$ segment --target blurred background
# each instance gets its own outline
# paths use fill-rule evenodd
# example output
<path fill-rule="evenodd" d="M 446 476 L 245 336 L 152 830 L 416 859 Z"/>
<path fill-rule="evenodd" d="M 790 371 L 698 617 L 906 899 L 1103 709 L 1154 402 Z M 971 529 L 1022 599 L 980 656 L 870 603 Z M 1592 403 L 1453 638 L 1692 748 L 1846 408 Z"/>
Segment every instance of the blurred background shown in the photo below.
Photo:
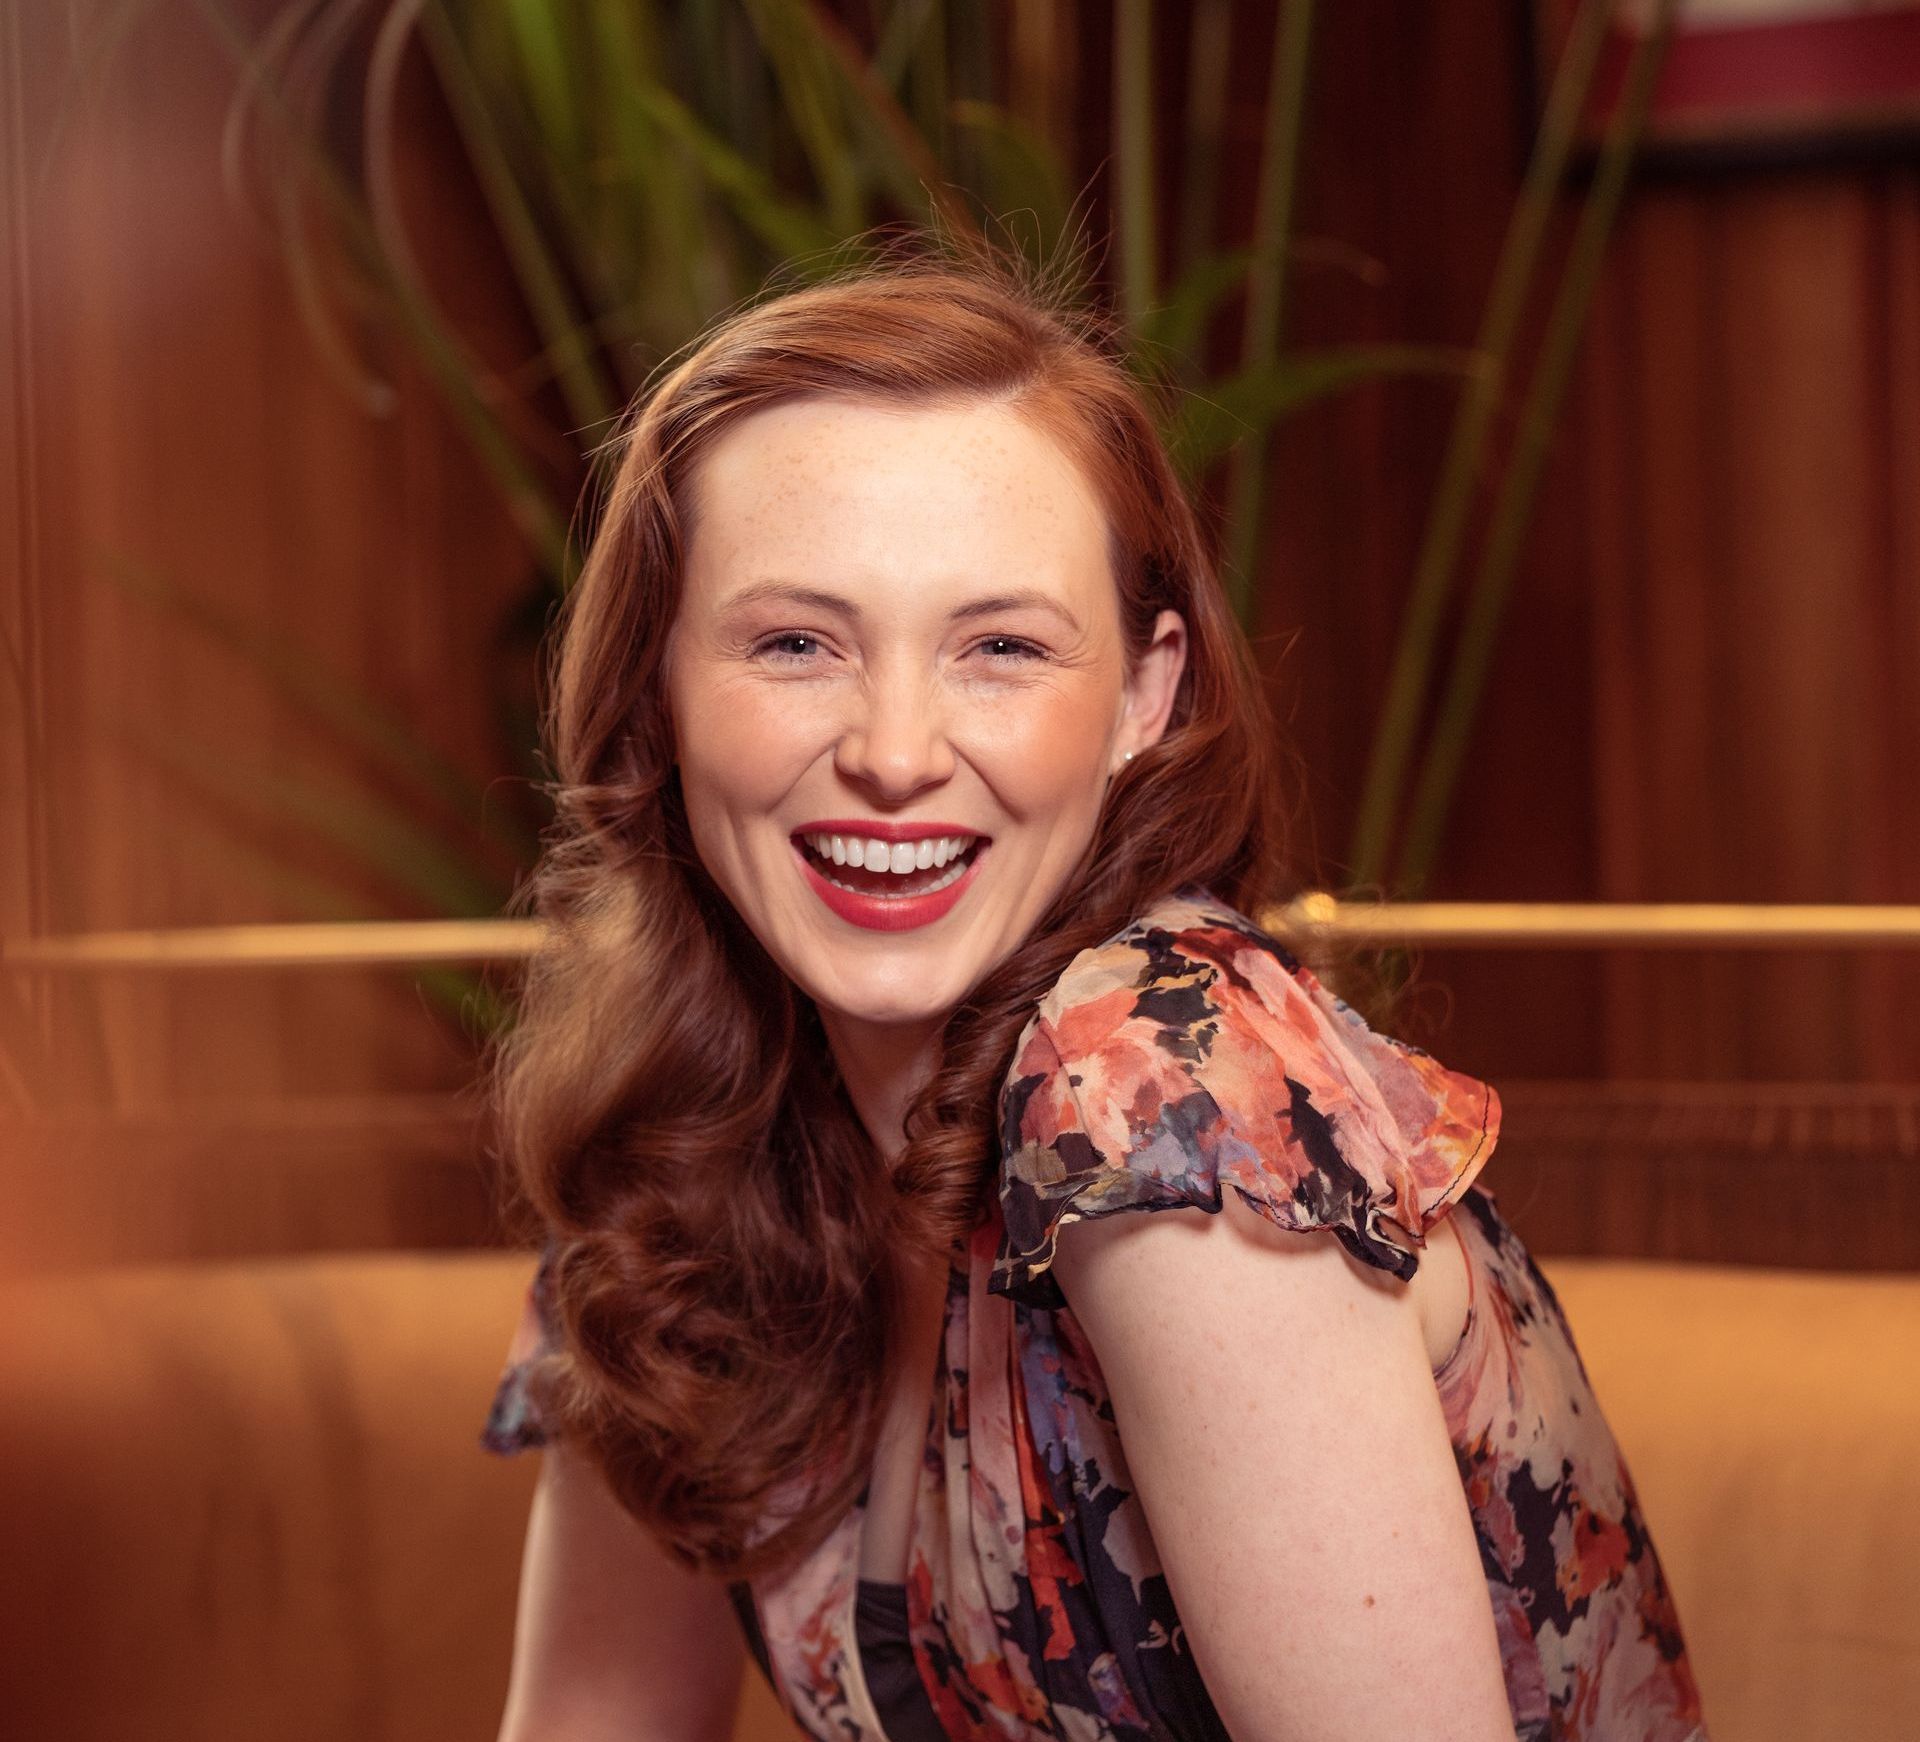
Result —
<path fill-rule="evenodd" d="M 1302 888 L 1394 901 L 1904 905 L 1870 939 L 1759 947 L 1736 913 L 1712 943 L 1421 945 L 1370 952 L 1345 970 L 1387 1027 L 1501 1089 L 1507 1132 L 1485 1179 L 1559 1283 L 1642 1442 L 1621 1431 L 1692 1626 L 1716 1736 L 1843 1716 L 1866 1736 L 1920 1680 L 1920 1591 L 1877 1533 L 1912 1483 L 1874 1460 L 1910 1426 L 1920 1264 L 1920 923 L 1920 4 L 1831 0 L 1162 0 L 34 0 L 1 13 L 5 225 L 0 473 L 0 1227 L 10 1494 L 37 1572 L 12 1581 L 0 1723 L 21 1736 L 491 1734 L 530 1474 L 472 1449 L 525 1277 L 472 1085 L 486 1042 L 513 1013 L 510 941 L 422 961 L 235 960 L 235 925 L 491 918 L 530 866 L 545 812 L 534 732 L 536 649 L 594 522 L 597 444 L 658 362 L 777 271 L 792 283 L 856 257 L 880 224 L 987 230 L 1121 313 L 1138 368 L 1179 387 L 1170 429 L 1301 767 L 1296 856 Z M 1818 1368 L 1838 1390 L 1786 1400 L 1788 1375 Z M 1808 1536 L 1768 1589 L 1789 1512 Z"/>

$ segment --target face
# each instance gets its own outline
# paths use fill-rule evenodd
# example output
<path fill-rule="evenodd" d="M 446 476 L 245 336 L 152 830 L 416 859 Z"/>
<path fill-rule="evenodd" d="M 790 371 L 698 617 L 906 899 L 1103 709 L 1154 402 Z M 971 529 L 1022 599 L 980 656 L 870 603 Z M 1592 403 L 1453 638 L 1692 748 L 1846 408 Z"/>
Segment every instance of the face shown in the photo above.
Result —
<path fill-rule="evenodd" d="M 939 1021 L 1027 937 L 1090 843 L 1109 778 L 1164 729 L 1186 647 L 1181 618 L 1163 611 L 1147 654 L 1128 668 L 1102 510 L 1090 484 L 1052 438 L 997 404 L 904 408 L 823 397 L 760 411 L 731 428 L 704 457 L 692 482 L 695 522 L 667 664 L 670 704 L 684 801 L 700 859 L 770 955 L 825 1014 L 844 1023 L 922 1025 Z"/>

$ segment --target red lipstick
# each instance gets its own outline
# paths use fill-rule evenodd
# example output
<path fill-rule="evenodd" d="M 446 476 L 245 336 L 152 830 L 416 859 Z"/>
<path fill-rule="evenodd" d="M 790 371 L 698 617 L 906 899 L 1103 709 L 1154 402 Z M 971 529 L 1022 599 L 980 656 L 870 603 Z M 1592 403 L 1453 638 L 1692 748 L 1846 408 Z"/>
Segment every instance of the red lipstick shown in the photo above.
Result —
<path fill-rule="evenodd" d="M 970 828 L 942 823 L 889 823 L 843 819 L 813 822 L 795 832 L 791 845 L 810 888 L 835 915 L 851 924 L 875 931 L 902 931 L 920 928 L 941 918 L 953 908 L 972 881 L 987 850 L 988 839 Z M 835 834 L 901 842 L 948 836 L 973 836 L 970 859 L 956 880 L 937 889 L 915 894 L 871 894 L 841 885 L 826 874 L 832 867 L 822 866 L 801 842 L 800 835 Z"/>
<path fill-rule="evenodd" d="M 829 834 L 875 838 L 892 842 L 916 841 L 927 838 L 965 836 L 984 841 L 988 838 L 983 832 L 961 824 L 938 821 L 894 822 L 871 819 L 827 819 L 803 823 L 792 832 L 796 835 Z"/>

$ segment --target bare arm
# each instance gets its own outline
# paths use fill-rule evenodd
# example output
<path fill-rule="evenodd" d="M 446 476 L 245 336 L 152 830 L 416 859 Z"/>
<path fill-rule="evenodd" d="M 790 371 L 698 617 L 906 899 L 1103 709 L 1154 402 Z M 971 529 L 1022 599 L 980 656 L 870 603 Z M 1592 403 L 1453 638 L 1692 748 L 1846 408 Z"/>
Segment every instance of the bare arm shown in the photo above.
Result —
<path fill-rule="evenodd" d="M 723 1581 L 680 1569 L 617 1502 L 588 1458 L 558 1445 L 547 1448 L 532 1505 L 522 1567 L 510 1684 L 498 1742 L 726 1742 L 732 1732 L 745 1652 Z"/>
<path fill-rule="evenodd" d="M 1403 1286 L 1350 1258 L 1331 1236 L 1274 1229 L 1229 1188 L 1221 1215 L 1127 1215 L 1070 1225 L 1061 1234 L 1056 1265 L 1063 1288 L 1103 1367 L 1133 1478 L 1198 1666 L 1236 1742 L 1377 1742 L 1416 1736 L 1435 1742 L 1511 1742 L 1513 1732 L 1491 1603 L 1415 1306 Z"/>

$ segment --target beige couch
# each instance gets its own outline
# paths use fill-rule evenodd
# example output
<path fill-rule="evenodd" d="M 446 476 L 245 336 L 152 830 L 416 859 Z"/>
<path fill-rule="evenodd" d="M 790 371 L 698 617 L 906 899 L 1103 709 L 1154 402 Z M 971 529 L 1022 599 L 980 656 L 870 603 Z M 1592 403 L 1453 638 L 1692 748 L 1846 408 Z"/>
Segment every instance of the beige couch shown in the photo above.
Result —
<path fill-rule="evenodd" d="M 472 1742 L 492 1735 L 504 1689 L 520 1539 L 536 1459 L 498 1460 L 479 1452 L 475 1438 L 530 1267 L 524 1256 L 387 1254 L 114 1270 L 10 1281 L 0 1288 L 0 1545 L 0 1732 L 14 1742 L 274 1740 L 278 1742 Z M 1920 1709 L 1920 1280 L 1566 1259 L 1546 1264 L 1574 1323 L 1590 1372 L 1626 1452 L 1679 1603 L 1716 1742 L 1912 1738 Z M 752 1676 L 739 1723 L 743 1739 L 782 1736 L 784 1721 Z"/>

